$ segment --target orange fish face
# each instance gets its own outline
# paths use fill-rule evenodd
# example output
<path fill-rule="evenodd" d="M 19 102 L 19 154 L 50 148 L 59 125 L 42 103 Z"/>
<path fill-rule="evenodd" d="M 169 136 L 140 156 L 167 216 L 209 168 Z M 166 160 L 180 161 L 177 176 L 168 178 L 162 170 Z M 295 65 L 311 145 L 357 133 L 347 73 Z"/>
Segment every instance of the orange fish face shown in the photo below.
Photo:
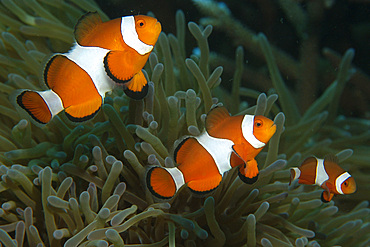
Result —
<path fill-rule="evenodd" d="M 135 20 L 135 24 L 136 30 L 140 40 L 146 44 L 148 45 L 152 45 L 154 46 L 157 40 L 162 29 L 161 28 L 161 24 L 156 20 L 158 19 L 149 16 L 139 15 L 135 16 L 134 15 Z"/>
<path fill-rule="evenodd" d="M 350 177 L 344 181 L 341 185 L 342 192 L 345 194 L 351 194 L 355 192 L 356 190 L 356 185 L 355 181 L 353 177 Z"/>
<path fill-rule="evenodd" d="M 276 131 L 276 126 L 273 121 L 263 116 L 259 115 L 254 117 L 254 124 L 253 133 L 256 138 L 260 141 L 266 143 L 269 141 Z"/>

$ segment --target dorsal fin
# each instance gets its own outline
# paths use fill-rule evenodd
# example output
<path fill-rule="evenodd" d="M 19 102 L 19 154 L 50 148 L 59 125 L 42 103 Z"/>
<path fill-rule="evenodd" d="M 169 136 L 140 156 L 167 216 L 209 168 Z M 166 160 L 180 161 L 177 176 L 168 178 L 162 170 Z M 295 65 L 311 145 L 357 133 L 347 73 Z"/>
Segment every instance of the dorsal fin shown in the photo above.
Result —
<path fill-rule="evenodd" d="M 325 154 L 324 160 L 327 161 L 332 162 L 338 164 L 339 162 L 338 157 L 333 154 L 327 154 L 326 156 Z"/>
<path fill-rule="evenodd" d="M 191 137 L 186 137 L 188 138 L 183 139 L 177 146 L 174 151 L 174 159 L 177 164 L 182 164 L 186 158 L 186 156 L 193 153 L 193 148 L 199 148 L 199 144 L 195 139 Z"/>
<path fill-rule="evenodd" d="M 94 12 L 89 12 L 85 14 L 80 18 L 75 26 L 74 32 L 75 38 L 78 44 L 82 46 L 83 44 L 84 46 L 84 40 L 89 34 L 91 32 L 100 24 L 102 23 L 102 21 L 100 16 L 96 11 Z"/>
<path fill-rule="evenodd" d="M 310 164 L 311 164 L 311 163 L 316 165 L 317 161 L 317 158 L 315 156 L 311 156 L 307 158 L 302 162 L 302 163 L 300 167 Z"/>
<path fill-rule="evenodd" d="M 212 109 L 211 109 L 207 115 L 205 122 L 205 124 L 207 132 L 208 132 L 213 128 L 215 128 L 221 124 L 230 117 L 230 115 L 226 108 L 222 106 L 217 106 Z"/>

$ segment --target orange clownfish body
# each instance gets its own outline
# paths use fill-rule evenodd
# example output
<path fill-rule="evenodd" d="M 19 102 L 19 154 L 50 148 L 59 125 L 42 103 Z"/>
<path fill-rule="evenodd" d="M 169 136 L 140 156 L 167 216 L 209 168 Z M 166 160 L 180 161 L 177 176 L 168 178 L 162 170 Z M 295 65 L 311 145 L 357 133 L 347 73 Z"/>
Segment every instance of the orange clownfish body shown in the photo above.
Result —
<path fill-rule="evenodd" d="M 99 111 L 106 93 L 112 91 L 117 84 L 125 85 L 125 94 L 134 99 L 141 99 L 146 96 L 148 89 L 147 81 L 142 70 L 156 42 L 161 31 L 161 25 L 156 19 L 148 16 L 127 16 L 109 21 L 103 23 L 97 12 L 85 14 L 77 23 L 74 31 L 76 42 L 69 52 L 54 54 L 45 66 L 44 73 L 44 81 L 49 90 L 41 91 L 22 90 L 15 93 L 14 102 L 29 114 L 37 124 L 46 124 L 56 115 L 63 110 L 72 122 L 81 122 L 93 118 Z"/>
<path fill-rule="evenodd" d="M 330 202 L 334 195 L 343 194 L 353 194 L 356 190 L 356 184 L 354 179 L 349 173 L 345 171 L 338 165 L 338 161 L 335 155 L 328 155 L 325 159 L 321 159 L 314 157 L 310 157 L 304 160 L 299 168 L 291 168 L 290 170 L 291 174 L 290 179 L 290 184 L 293 180 L 298 179 L 299 184 L 307 184 L 311 185 L 316 184 L 324 189 L 321 198 L 323 202 Z"/>
<path fill-rule="evenodd" d="M 257 162 L 254 158 L 263 148 L 276 131 L 276 127 L 273 121 L 263 116 L 244 115 L 236 116 L 230 116 L 225 107 L 215 107 L 208 113 L 205 123 L 205 130 L 201 135 L 193 137 L 188 137 L 179 144 L 175 150 L 174 155 L 175 162 L 180 165 L 174 168 L 170 168 L 154 167 L 149 170 L 147 176 L 147 187 L 155 196 L 164 199 L 168 199 L 174 196 L 181 186 L 187 184 L 191 191 L 201 194 L 209 192 L 217 188 L 220 183 L 225 172 L 235 167 L 239 167 L 239 176 L 241 180 L 247 183 L 252 183 L 257 180 L 258 172 Z"/>

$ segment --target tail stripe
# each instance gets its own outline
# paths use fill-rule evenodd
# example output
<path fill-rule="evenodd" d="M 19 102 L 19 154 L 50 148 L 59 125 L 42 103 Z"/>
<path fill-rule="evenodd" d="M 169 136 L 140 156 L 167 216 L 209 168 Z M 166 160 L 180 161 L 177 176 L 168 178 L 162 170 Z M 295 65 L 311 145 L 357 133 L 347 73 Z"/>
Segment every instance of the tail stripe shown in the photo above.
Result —
<path fill-rule="evenodd" d="M 298 169 L 300 168 L 295 168 L 297 167 L 291 169 L 295 170 L 294 171 L 294 179 L 293 177 L 292 181 L 298 179 L 300 177 L 301 173 L 302 172 Z"/>
<path fill-rule="evenodd" d="M 62 102 L 62 101 L 58 95 L 50 89 L 51 90 L 41 91 L 37 91 L 38 94 L 42 97 L 49 109 L 52 115 L 52 117 L 56 115 L 61 111 L 64 109 Z"/>
<path fill-rule="evenodd" d="M 335 181 L 336 189 L 338 193 L 343 194 L 344 194 L 341 188 L 342 183 L 350 177 L 352 176 L 347 172 L 345 172 L 343 173 L 339 176 L 337 178 Z"/>
<path fill-rule="evenodd" d="M 183 184 L 184 186 L 185 182 L 184 177 L 182 173 L 179 169 L 175 167 L 176 168 L 164 168 L 165 170 L 169 172 L 173 179 L 175 183 L 176 187 L 176 191 L 178 191 Z"/>

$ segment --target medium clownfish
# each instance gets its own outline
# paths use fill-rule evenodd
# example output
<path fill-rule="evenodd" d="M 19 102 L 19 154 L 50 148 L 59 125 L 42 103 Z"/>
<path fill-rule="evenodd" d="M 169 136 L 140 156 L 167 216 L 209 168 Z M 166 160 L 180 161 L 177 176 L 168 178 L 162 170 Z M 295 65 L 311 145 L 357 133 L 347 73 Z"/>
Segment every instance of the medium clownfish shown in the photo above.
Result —
<path fill-rule="evenodd" d="M 174 159 L 178 166 L 174 168 L 153 167 L 148 171 L 146 179 L 148 189 L 157 197 L 163 199 L 171 199 L 182 185 L 187 184 L 191 191 L 200 194 L 205 194 L 217 188 L 221 181 L 224 173 L 237 166 L 240 179 L 247 183 L 252 183 L 256 181 L 258 176 L 258 169 L 256 160 L 254 158 L 259 153 L 274 134 L 276 130 L 276 126 L 273 121 L 263 116 L 245 115 L 235 116 L 231 116 L 225 107 L 216 107 L 211 109 L 206 118 L 204 131 L 200 136 L 189 137 L 185 138 L 176 148 L 174 152 Z"/>
<path fill-rule="evenodd" d="M 290 184 L 293 180 L 298 179 L 299 184 L 307 184 L 311 185 L 315 184 L 319 186 L 324 189 L 320 199 L 324 202 L 330 202 L 334 195 L 343 194 L 353 194 L 356 190 L 356 184 L 354 178 L 347 172 L 342 169 L 338 164 L 338 160 L 336 156 L 332 155 L 327 155 L 324 159 L 320 159 L 315 157 L 310 157 L 304 160 L 299 168 L 291 168 L 290 171 L 291 174 L 290 179 Z"/>
<path fill-rule="evenodd" d="M 99 111 L 106 93 L 112 91 L 116 85 L 124 85 L 126 95 L 137 100 L 144 98 L 148 91 L 148 84 L 142 70 L 161 32 L 161 25 L 155 18 L 141 15 L 124 17 L 104 22 L 96 12 L 90 12 L 81 17 L 75 27 L 74 33 L 76 42 L 68 53 L 55 53 L 46 64 L 43 75 L 44 82 L 49 89 L 44 91 L 18 90 L 13 97 L 13 102 L 28 113 L 37 124 L 46 124 L 56 115 L 63 110 L 72 122 L 82 122 L 93 118 Z"/>

